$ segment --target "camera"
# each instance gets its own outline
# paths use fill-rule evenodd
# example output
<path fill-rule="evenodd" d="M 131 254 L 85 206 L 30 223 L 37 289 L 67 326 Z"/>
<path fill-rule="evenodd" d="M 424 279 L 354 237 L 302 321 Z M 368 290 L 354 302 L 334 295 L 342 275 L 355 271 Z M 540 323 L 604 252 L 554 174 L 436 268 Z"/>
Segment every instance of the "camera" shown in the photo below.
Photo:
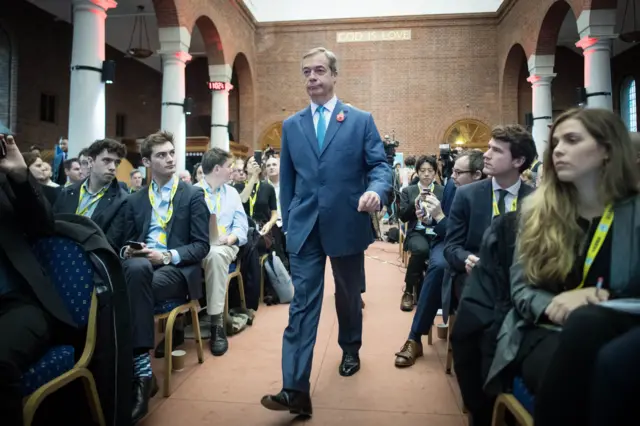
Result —
<path fill-rule="evenodd" d="M 401 144 L 395 139 L 395 131 L 391 133 L 393 134 L 393 140 L 388 134 L 384 136 L 383 145 L 387 160 L 388 164 L 393 167 L 395 159 L 396 152 L 396 148 Z"/>
<path fill-rule="evenodd" d="M 451 150 L 450 144 L 440 144 L 439 147 L 440 151 L 439 160 L 442 165 L 442 177 L 447 179 L 451 177 L 453 172 L 453 167 L 455 162 L 456 152 Z"/>

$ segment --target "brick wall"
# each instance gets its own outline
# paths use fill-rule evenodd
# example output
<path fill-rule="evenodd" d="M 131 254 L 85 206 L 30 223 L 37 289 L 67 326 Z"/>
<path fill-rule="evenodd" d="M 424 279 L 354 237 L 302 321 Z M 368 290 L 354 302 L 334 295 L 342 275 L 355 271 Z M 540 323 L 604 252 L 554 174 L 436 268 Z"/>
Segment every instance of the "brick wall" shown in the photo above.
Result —
<path fill-rule="evenodd" d="M 60 136 L 67 135 L 70 75 L 69 70 L 72 42 L 72 26 L 64 21 L 56 20 L 50 15 L 27 2 L 10 0 L 11 7 L 3 7 L 1 24 L 13 38 L 16 47 L 17 67 L 11 77 L 16 79 L 17 91 L 17 122 L 14 130 L 22 149 L 35 143 L 51 148 Z M 105 57 L 116 61 L 116 83 L 106 87 L 106 134 L 111 137 L 115 136 L 116 114 L 124 114 L 126 118 L 126 137 L 143 136 L 158 129 L 160 125 L 162 74 L 132 59 L 126 59 L 121 52 L 107 46 Z M 55 123 L 40 121 L 40 98 L 42 93 L 55 96 Z"/>
<path fill-rule="evenodd" d="M 285 24 L 261 25 L 256 34 L 257 66 L 260 70 L 255 79 L 258 90 L 257 135 L 274 122 L 282 120 L 308 104 L 300 71 L 301 56 L 311 48 L 322 45 L 334 51 L 338 57 L 339 75 L 336 91 L 339 97 L 359 108 L 373 112 L 380 133 L 390 133 L 393 129 L 401 145 L 398 151 L 407 154 L 436 153 L 448 127 L 458 119 L 471 118 L 480 120 L 491 126 L 499 120 L 499 96 L 495 22 L 493 18 L 482 15 L 477 17 L 466 17 L 447 19 L 428 17 L 383 20 L 379 19 L 297 24 Z M 412 40 L 369 43 L 336 43 L 336 31 L 380 29 L 411 28 Z"/>

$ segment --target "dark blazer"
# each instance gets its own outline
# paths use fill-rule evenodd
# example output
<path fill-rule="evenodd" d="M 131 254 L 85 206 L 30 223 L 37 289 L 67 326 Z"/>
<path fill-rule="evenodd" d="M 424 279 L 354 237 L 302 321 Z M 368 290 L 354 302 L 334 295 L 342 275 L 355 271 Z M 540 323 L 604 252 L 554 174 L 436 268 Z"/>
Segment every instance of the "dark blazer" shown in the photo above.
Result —
<path fill-rule="evenodd" d="M 484 180 L 466 185 L 457 189 L 448 219 L 446 236 L 445 241 L 444 256 L 453 272 L 465 273 L 465 261 L 470 254 L 478 254 L 484 233 L 490 226 L 493 218 L 492 209 L 493 190 L 492 179 L 484 179 Z M 522 182 L 518 196 L 518 204 L 535 189 Z"/>
<path fill-rule="evenodd" d="M 40 191 L 40 184 L 29 174 L 27 182 L 21 183 L 15 183 L 4 174 L 0 174 L 0 246 L 15 269 L 24 279 L 37 299 L 46 311 L 60 321 L 74 327 L 75 325 L 62 300 L 49 280 L 31 248 L 29 240 L 33 240 L 54 234 L 54 223 L 51 207 Z"/>
<path fill-rule="evenodd" d="M 57 200 L 57 199 L 63 188 L 62 186 L 57 186 L 57 187 L 45 185 L 40 184 L 40 190 L 51 206 L 54 206 Z"/>
<path fill-rule="evenodd" d="M 176 249 L 182 261 L 177 265 L 185 277 L 188 287 L 191 300 L 199 299 L 202 295 L 202 274 L 201 263 L 208 254 L 210 249 L 209 240 L 209 218 L 210 214 L 204 198 L 203 189 L 180 181 L 173 200 L 173 215 L 167 226 L 167 250 Z M 150 225 L 152 213 L 152 207 L 149 200 L 148 189 L 144 189 L 130 195 L 120 213 L 118 222 L 122 223 L 123 229 L 122 238 L 117 242 L 120 247 L 125 245 L 127 241 L 146 241 Z"/>
<path fill-rule="evenodd" d="M 407 232 L 413 230 L 417 223 L 417 219 L 415 205 L 415 199 L 420 195 L 420 190 L 418 184 L 410 185 L 402 189 L 400 200 L 399 219 L 408 224 Z M 442 202 L 443 199 L 444 187 L 434 182 L 434 187 L 433 194 Z"/>
<path fill-rule="evenodd" d="M 122 189 L 118 180 L 114 178 L 105 194 L 98 203 L 91 218 L 102 230 L 105 235 L 114 249 L 119 249 L 115 242 L 121 240 L 120 234 L 123 230 L 114 224 L 116 223 L 115 218 L 125 202 L 128 196 L 127 192 Z M 75 214 L 79 201 L 80 189 L 83 182 L 79 182 L 62 189 L 57 199 L 53 209 L 55 214 Z"/>
<path fill-rule="evenodd" d="M 342 103 L 338 100 L 329 122 L 322 149 L 319 149 L 310 106 L 288 118 L 283 122 L 280 167 L 280 199 L 284 229 L 287 233 L 287 251 L 298 254 L 317 221 L 319 227 L 322 246 L 327 256 L 338 257 L 362 253 L 374 240 L 369 213 L 356 211 L 360 197 L 367 191 L 372 191 L 379 195 L 381 206 L 386 204 L 392 181 L 392 173 L 377 129 L 370 113 Z M 337 116 L 342 112 L 341 122 Z"/>

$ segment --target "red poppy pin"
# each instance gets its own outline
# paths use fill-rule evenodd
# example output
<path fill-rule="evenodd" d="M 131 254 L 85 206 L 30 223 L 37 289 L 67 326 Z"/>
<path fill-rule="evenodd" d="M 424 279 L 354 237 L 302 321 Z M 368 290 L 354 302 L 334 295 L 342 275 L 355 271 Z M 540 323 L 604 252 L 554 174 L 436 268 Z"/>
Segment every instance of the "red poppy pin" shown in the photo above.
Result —
<path fill-rule="evenodd" d="M 336 120 L 339 122 L 343 122 L 345 118 L 345 116 L 344 111 L 340 111 L 336 117 Z"/>

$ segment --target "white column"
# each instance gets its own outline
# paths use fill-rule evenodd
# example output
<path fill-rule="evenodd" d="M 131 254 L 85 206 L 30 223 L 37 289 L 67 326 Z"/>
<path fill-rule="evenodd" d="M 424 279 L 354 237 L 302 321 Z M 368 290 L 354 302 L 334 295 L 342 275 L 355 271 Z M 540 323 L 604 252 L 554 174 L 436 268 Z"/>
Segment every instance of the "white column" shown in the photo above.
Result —
<path fill-rule="evenodd" d="M 80 150 L 98 139 L 104 138 L 106 129 L 105 85 L 102 81 L 102 68 L 105 57 L 105 29 L 106 11 L 117 6 L 116 0 L 73 0 L 73 38 L 71 63 L 68 138 L 69 145 L 68 150 L 69 157 L 77 156 Z"/>
<path fill-rule="evenodd" d="M 616 10 L 610 10 L 589 10 L 582 12 L 577 21 L 579 34 L 581 38 L 575 45 L 583 50 L 584 58 L 584 84 L 587 96 L 587 107 L 613 110 L 612 97 L 611 58 L 612 39 L 618 37 L 615 33 L 616 15 Z"/>
<path fill-rule="evenodd" d="M 554 55 L 532 55 L 528 62 L 530 77 L 526 80 L 532 84 L 532 106 L 533 124 L 532 133 L 536 146 L 538 157 L 543 159 L 543 155 L 548 145 L 549 131 L 549 126 L 553 121 L 552 115 L 553 109 L 551 83 L 556 74 L 553 73 L 554 61 Z"/>
<path fill-rule="evenodd" d="M 229 91 L 234 87 L 230 84 L 232 73 L 232 67 L 227 64 L 220 65 L 210 65 L 209 70 L 210 82 L 224 83 L 216 86 L 212 91 L 211 131 L 210 146 L 221 148 L 227 151 L 230 151 L 228 123 L 229 125 Z"/>
<path fill-rule="evenodd" d="M 162 102 L 161 119 L 161 129 L 173 133 L 176 156 L 176 164 L 178 172 L 184 170 L 186 163 L 186 117 L 184 112 L 185 88 L 185 71 L 186 63 L 192 59 L 188 52 L 190 43 L 190 33 L 185 27 L 173 27 L 171 28 L 160 28 L 159 33 L 161 49 L 159 52 L 162 58 L 163 70 Z"/>

